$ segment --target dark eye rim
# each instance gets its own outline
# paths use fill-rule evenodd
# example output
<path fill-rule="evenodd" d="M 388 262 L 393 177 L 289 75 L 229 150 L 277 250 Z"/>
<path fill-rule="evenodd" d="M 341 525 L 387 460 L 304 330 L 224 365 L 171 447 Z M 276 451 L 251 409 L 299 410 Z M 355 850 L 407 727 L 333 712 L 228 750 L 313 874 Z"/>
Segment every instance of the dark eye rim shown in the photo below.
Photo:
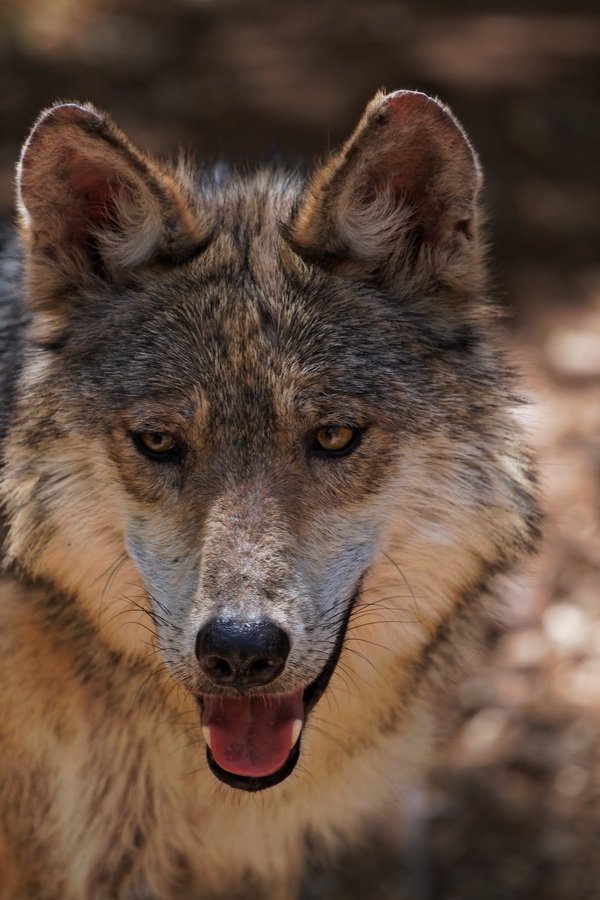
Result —
<path fill-rule="evenodd" d="M 360 427 L 345 423 L 326 423 L 310 433 L 308 437 L 308 447 L 310 455 L 313 457 L 325 459 L 340 458 L 348 455 L 354 451 L 360 443 L 363 437 L 365 429 Z M 352 430 L 353 434 L 352 438 L 344 448 L 337 450 L 327 450 L 318 445 L 316 437 L 318 431 L 326 427 L 343 427 Z"/>
<path fill-rule="evenodd" d="M 150 433 L 159 434 L 168 434 L 173 437 L 169 432 L 161 432 L 160 430 L 144 429 L 139 431 L 135 431 L 130 434 L 134 445 L 140 454 L 150 460 L 161 463 L 177 463 L 181 461 L 184 453 L 184 449 L 180 442 L 173 438 L 175 442 L 173 447 L 162 452 L 156 452 L 152 451 L 145 446 L 142 440 L 143 436 Z"/>

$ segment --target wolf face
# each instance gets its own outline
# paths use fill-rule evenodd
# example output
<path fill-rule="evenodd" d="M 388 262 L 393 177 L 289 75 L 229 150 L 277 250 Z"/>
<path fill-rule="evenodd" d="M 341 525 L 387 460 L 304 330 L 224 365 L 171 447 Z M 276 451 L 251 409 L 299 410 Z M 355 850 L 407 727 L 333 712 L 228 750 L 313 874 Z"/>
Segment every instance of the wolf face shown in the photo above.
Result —
<path fill-rule="evenodd" d="M 107 641 L 133 659 L 157 647 L 172 679 L 197 699 L 213 773 L 231 787 L 254 791 L 274 786 L 293 772 L 312 711 L 330 685 L 361 681 L 361 699 L 348 704 L 349 717 L 359 705 L 371 725 L 384 718 L 369 667 L 403 691 L 407 673 L 444 627 L 449 616 L 530 543 L 535 517 L 528 465 L 510 415 L 511 387 L 493 337 L 493 320 L 485 302 L 478 220 L 479 165 L 465 135 L 446 108 L 420 94 L 400 92 L 373 99 L 351 140 L 307 181 L 271 170 L 247 177 L 206 175 L 197 185 L 186 172 L 165 170 L 136 150 L 113 124 L 90 107 L 67 104 L 44 113 L 25 146 L 19 169 L 20 208 L 31 319 L 18 391 L 15 429 L 7 444 L 2 494 L 11 522 L 8 556 L 22 571 L 78 598 Z"/>

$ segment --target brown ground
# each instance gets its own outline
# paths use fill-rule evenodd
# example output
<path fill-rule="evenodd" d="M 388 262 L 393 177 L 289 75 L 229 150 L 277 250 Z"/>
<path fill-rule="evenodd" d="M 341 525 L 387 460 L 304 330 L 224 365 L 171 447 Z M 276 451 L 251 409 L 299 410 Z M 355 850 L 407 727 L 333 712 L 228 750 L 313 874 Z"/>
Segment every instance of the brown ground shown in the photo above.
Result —
<path fill-rule="evenodd" d="M 315 874 L 306 886 L 305 900 L 401 900 L 600 900 L 600 257 L 600 12 L 596 0 L 536 3 L 519 0 L 427 0 L 402 3 L 391 0 L 55 0 L 0 0 L 0 208 L 10 209 L 12 168 L 22 139 L 38 110 L 56 99 L 89 99 L 111 110 L 125 131 L 160 154 L 194 146 L 199 158 L 260 160 L 275 152 L 293 161 L 321 152 L 347 135 L 366 100 L 379 87 L 411 87 L 438 94 L 454 108 L 478 147 L 487 175 L 487 196 L 498 297 L 513 314 L 512 340 L 534 402 L 529 410 L 549 517 L 545 546 L 511 605 L 512 629 L 503 640 L 496 661 L 464 687 L 461 698 L 463 722 L 425 798 L 423 822 L 411 836 L 411 851 L 404 862 L 380 849 L 351 860 L 348 874 Z"/>

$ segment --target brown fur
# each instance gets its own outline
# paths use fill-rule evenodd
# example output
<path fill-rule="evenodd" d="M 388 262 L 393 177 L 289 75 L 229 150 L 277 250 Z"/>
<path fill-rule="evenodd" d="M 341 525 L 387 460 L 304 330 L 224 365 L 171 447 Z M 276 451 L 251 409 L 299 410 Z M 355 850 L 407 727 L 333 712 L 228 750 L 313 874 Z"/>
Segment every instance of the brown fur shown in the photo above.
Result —
<path fill-rule="evenodd" d="M 293 897 L 303 865 L 306 840 L 331 849 L 403 806 L 409 785 L 430 765 L 448 696 L 483 653 L 500 606 L 501 578 L 533 544 L 537 515 L 528 460 L 512 410 L 515 400 L 487 299 L 478 220 L 479 165 L 461 128 L 445 108 L 421 94 L 402 92 L 373 99 L 350 141 L 307 181 L 279 172 L 203 176 L 197 183 L 144 157 L 111 122 L 88 106 L 64 105 L 42 114 L 26 143 L 18 170 L 23 272 L 19 244 L 6 246 L 2 303 L 3 451 L 0 490 L 8 528 L 0 607 L 0 755 L 0 898 L 47 899 Z M 276 703 L 316 681 L 342 651 L 324 693 L 303 724 L 298 765 L 279 783 L 253 794 L 221 782 L 207 765 L 199 707 L 207 696 L 259 696 Z M 195 640 L 215 616 L 244 623 L 267 620 L 290 640 L 282 673 L 263 687 L 219 687 L 199 664 Z M 320 428 L 350 427 L 357 443 L 338 457 L 325 455 L 315 442 Z M 174 452 L 158 459 L 145 452 L 139 437 L 150 434 L 174 441 Z"/>

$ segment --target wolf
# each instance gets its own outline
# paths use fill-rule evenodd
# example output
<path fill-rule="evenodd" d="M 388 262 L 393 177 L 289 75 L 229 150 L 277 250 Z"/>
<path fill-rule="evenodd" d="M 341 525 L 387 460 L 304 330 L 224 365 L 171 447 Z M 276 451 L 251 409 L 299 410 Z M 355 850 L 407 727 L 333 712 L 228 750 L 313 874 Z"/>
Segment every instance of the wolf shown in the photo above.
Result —
<path fill-rule="evenodd" d="M 539 516 L 531 461 L 514 411 L 518 400 L 486 282 L 480 206 L 481 167 L 467 137 L 447 107 L 420 92 L 377 93 L 348 141 L 307 174 L 269 169 L 245 175 L 222 167 L 197 174 L 184 164 L 162 165 L 135 147 L 108 117 L 88 104 L 63 103 L 43 112 L 25 143 L 17 169 L 19 232 L 2 236 L 0 433 L 3 572 L 0 590 L 0 897 L 7 900 L 193 900 L 295 897 L 309 845 L 327 853 L 360 837 L 368 825 L 402 813 L 408 793 L 434 760 L 452 693 L 485 653 L 499 616 L 506 575 L 535 545 Z"/>

